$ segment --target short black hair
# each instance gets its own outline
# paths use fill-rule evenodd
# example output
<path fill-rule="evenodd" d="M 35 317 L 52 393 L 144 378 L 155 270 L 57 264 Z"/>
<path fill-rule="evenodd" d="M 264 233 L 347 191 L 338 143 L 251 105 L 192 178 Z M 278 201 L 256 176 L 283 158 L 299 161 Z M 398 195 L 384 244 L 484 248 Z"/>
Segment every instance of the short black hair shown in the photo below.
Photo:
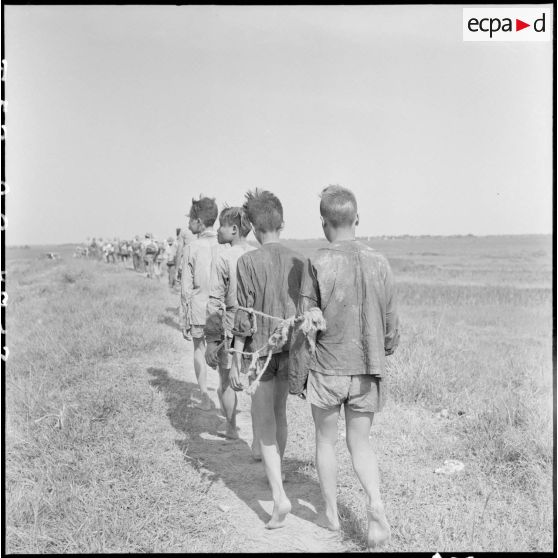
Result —
<path fill-rule="evenodd" d="M 221 224 L 226 225 L 237 225 L 241 237 L 246 237 L 249 233 L 251 229 L 251 225 L 249 220 L 243 207 L 225 207 L 221 212 L 219 218 Z"/>
<path fill-rule="evenodd" d="M 200 219 L 205 226 L 208 227 L 213 226 L 218 216 L 218 208 L 214 198 L 200 197 L 198 200 L 192 199 L 192 204 L 189 215 L 192 219 Z"/>
<path fill-rule="evenodd" d="M 283 225 L 283 209 L 280 200 L 272 193 L 266 190 L 256 189 L 245 194 L 246 200 L 243 207 L 249 220 L 257 231 L 270 232 L 280 230 Z"/>
<path fill-rule="evenodd" d="M 179 236 L 181 232 L 181 228 L 179 227 L 177 227 L 176 230 L 176 237 L 178 237 Z"/>
<path fill-rule="evenodd" d="M 326 220 L 334 227 L 350 226 L 354 223 L 357 215 L 357 204 L 356 199 L 352 191 L 339 185 L 330 185 L 321 191 L 320 212 L 321 216 Z"/>

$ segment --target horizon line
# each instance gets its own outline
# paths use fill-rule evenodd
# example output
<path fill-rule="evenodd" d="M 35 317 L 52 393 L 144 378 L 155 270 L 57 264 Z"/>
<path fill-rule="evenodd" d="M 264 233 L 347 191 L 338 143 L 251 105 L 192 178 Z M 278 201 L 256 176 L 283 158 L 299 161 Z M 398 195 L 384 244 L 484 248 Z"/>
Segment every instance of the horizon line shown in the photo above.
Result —
<path fill-rule="evenodd" d="M 364 235 L 356 236 L 355 239 L 377 239 L 384 240 L 408 238 L 466 238 L 470 237 L 477 238 L 500 237 L 543 236 L 552 236 L 554 232 L 546 233 L 520 233 L 478 234 L 469 233 L 461 234 L 427 234 L 413 235 L 409 234 L 385 235 Z M 55 246 L 78 245 L 84 244 L 84 241 L 79 242 L 71 241 L 66 242 L 50 243 L 43 243 L 39 244 L 35 243 L 4 244 L 4 248 L 18 248 L 28 246 Z M 282 237 L 281 239 L 285 241 L 316 241 L 323 240 L 327 241 L 325 237 L 315 238 L 292 238 Z M 113 240 L 114 237 L 109 237 L 109 240 Z M 124 237 L 123 240 L 129 240 Z"/>

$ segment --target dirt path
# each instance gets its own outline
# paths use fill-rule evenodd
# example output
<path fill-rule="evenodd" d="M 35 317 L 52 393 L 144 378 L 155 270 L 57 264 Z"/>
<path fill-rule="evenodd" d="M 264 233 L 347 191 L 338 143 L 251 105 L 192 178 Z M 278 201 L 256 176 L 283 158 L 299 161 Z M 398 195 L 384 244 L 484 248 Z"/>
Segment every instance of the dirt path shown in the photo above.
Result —
<path fill-rule="evenodd" d="M 187 461 L 212 484 L 208 494 L 214 499 L 216 508 L 227 517 L 244 542 L 242 548 L 230 548 L 236 552 L 353 552 L 365 549 L 365 510 L 363 493 L 355 476 L 345 444 L 343 415 L 339 419 L 338 460 L 338 502 L 343 536 L 338 536 L 316 525 L 317 511 L 322 499 L 312 463 L 314 441 L 311 416 L 302 401 L 291 397 L 288 406 L 290 428 L 284 467 L 287 477 L 285 489 L 293 508 L 282 529 L 271 531 L 264 529 L 272 510 L 272 501 L 262 464 L 253 460 L 251 452 L 252 438 L 249 395 L 239 394 L 237 422 L 240 428 L 240 440 L 230 441 L 216 435 L 217 429 L 225 424 L 220 412 L 216 391 L 218 380 L 216 372 L 209 370 L 208 385 L 214 408 L 206 413 L 195 408 L 200 396 L 193 368 L 192 343 L 184 341 L 176 323 L 175 299 L 171 297 L 162 321 L 176 348 L 174 358 L 165 355 L 148 370 L 152 384 L 164 394 L 170 424 L 181 437 L 177 443 Z M 421 406 L 408 406 L 392 403 L 375 418 L 371 438 L 378 456 L 385 504 L 392 530 L 392 540 L 381 551 L 388 552 L 407 550 L 435 551 L 452 548 L 457 537 L 465 538 L 462 531 L 467 529 L 468 548 L 473 544 L 475 532 L 483 520 L 488 497 L 495 501 L 494 488 L 473 461 L 467 460 L 465 472 L 454 476 L 437 475 L 434 471 L 448 458 L 462 459 L 463 453 L 453 423 L 463 418 L 443 419 Z"/>
<path fill-rule="evenodd" d="M 172 427 L 184 435 L 184 441 L 177 442 L 184 454 L 185 459 L 203 475 L 212 481 L 208 494 L 214 498 L 216 506 L 228 517 L 245 541 L 244 547 L 236 550 L 248 552 L 341 552 L 349 550 L 339 536 L 316 525 L 317 509 L 321 499 L 318 484 L 309 480 L 307 476 L 286 466 L 287 479 L 285 488 L 293 507 L 282 529 L 268 530 L 263 527 L 269 519 L 272 509 L 271 494 L 261 462 L 254 461 L 251 454 L 252 434 L 250 412 L 250 397 L 244 393 L 239 394 L 237 420 L 240 431 L 240 440 L 230 441 L 215 434 L 218 427 L 225 423 L 220 411 L 216 390 L 218 382 L 217 374 L 209 369 L 208 386 L 214 408 L 210 411 L 202 411 L 194 407 L 200 398 L 193 368 L 192 344 L 184 341 L 177 328 L 170 328 L 168 334 L 176 336 L 182 350 L 179 359 L 172 362 L 161 362 L 161 368 L 153 367 L 147 371 L 153 378 L 150 383 L 163 392 L 168 408 L 167 414 Z M 172 325 L 172 312 L 168 312 L 169 317 L 166 325 Z"/>

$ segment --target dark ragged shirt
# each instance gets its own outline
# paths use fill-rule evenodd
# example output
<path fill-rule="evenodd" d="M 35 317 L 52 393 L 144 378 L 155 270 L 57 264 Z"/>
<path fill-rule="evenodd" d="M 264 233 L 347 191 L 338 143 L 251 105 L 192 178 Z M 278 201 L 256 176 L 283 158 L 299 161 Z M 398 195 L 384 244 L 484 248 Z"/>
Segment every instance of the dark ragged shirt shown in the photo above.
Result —
<path fill-rule="evenodd" d="M 278 242 L 262 244 L 258 249 L 247 252 L 238 259 L 237 268 L 237 297 L 239 306 L 254 309 L 279 318 L 288 318 L 295 315 L 306 258 Z M 246 337 L 245 351 L 250 352 L 265 346 L 268 339 L 279 324 L 281 320 L 273 320 L 256 315 L 256 331 L 252 333 L 249 313 L 238 309 L 235 318 L 235 336 Z M 273 350 L 275 352 L 289 351 L 288 341 L 282 348 Z M 263 356 L 267 355 L 266 349 L 259 354 Z"/>
<path fill-rule="evenodd" d="M 294 370 L 303 367 L 328 375 L 350 375 L 367 374 L 382 377 L 385 371 L 385 357 L 394 351 L 399 341 L 398 320 L 395 303 L 392 271 L 386 258 L 367 245 L 357 240 L 335 242 L 319 250 L 307 265 L 303 278 L 297 314 L 301 314 L 312 307 L 320 307 L 326 321 L 326 330 L 317 334 L 315 355 L 310 354 L 307 343 L 293 339 L 289 366 Z M 296 337 L 301 337 L 301 333 L 297 331 Z"/>

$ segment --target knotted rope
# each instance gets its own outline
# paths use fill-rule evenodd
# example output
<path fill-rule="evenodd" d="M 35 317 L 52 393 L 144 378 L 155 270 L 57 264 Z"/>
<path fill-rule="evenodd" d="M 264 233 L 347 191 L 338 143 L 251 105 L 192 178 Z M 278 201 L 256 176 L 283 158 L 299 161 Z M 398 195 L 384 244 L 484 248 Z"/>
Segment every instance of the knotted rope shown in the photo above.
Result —
<path fill-rule="evenodd" d="M 247 312 L 250 316 L 250 334 L 253 335 L 257 330 L 255 315 L 259 315 L 264 318 L 280 322 L 268 339 L 265 345 L 254 351 L 241 351 L 230 346 L 230 341 L 236 330 L 228 331 L 225 327 L 226 304 L 222 303 L 223 313 L 223 328 L 225 332 L 224 340 L 219 344 L 218 348 L 224 346 L 229 353 L 236 353 L 252 357 L 247 372 L 255 379 L 245 391 L 249 394 L 253 394 L 257 388 L 261 378 L 265 372 L 272 358 L 273 350 L 282 348 L 288 340 L 290 329 L 296 324 L 300 324 L 300 330 L 306 337 L 313 353 L 315 349 L 315 335 L 310 335 L 326 329 L 326 322 L 320 309 L 315 307 L 298 316 L 294 316 L 287 318 L 279 318 L 254 309 L 240 306 L 238 310 Z M 262 351 L 268 350 L 266 359 L 262 366 L 260 361 Z"/>

